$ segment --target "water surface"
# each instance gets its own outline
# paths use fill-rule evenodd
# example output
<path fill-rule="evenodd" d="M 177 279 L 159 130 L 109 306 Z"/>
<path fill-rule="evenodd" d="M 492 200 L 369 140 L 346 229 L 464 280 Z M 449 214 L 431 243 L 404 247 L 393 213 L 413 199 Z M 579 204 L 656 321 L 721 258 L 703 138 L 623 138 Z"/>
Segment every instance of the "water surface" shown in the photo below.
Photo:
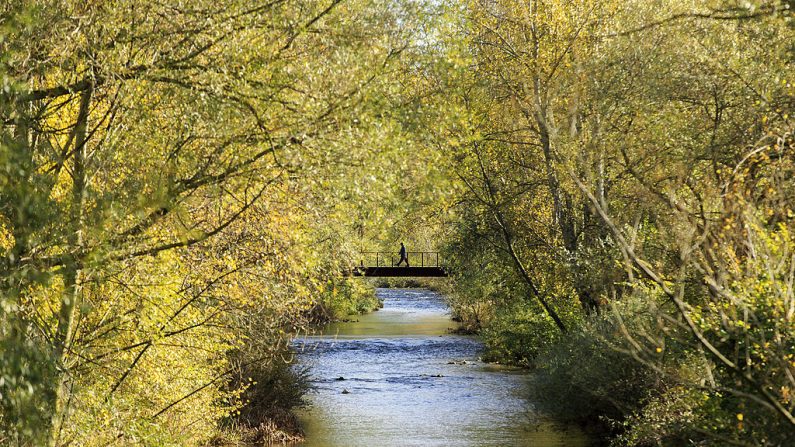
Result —
<path fill-rule="evenodd" d="M 440 295 L 421 289 L 378 289 L 378 294 L 385 302 L 382 310 L 358 318 L 358 322 L 329 324 L 321 336 L 306 337 L 296 341 L 302 364 L 309 366 L 316 389 L 309 395 L 310 405 L 300 416 L 308 440 L 302 445 L 319 447 L 386 446 L 586 446 L 588 440 L 577 430 L 555 425 L 533 410 L 533 404 L 527 399 L 531 376 L 526 372 L 484 364 L 478 360 L 483 345 L 474 337 L 449 334 L 448 329 L 457 325 L 449 319 L 448 309 Z"/>

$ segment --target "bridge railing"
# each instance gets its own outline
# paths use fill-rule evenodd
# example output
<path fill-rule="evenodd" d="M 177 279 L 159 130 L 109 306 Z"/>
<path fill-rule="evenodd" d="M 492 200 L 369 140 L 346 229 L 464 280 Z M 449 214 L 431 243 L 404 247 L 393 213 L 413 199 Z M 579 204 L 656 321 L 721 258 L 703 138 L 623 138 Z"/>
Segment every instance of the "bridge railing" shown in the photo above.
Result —
<path fill-rule="evenodd" d="M 381 252 L 361 252 L 361 257 L 357 265 L 364 267 L 392 267 L 396 266 L 400 260 L 400 256 L 398 252 L 389 252 L 383 251 Z M 407 252 L 407 257 L 411 266 L 420 267 L 441 267 L 439 253 L 435 251 L 420 251 L 416 252 Z"/>

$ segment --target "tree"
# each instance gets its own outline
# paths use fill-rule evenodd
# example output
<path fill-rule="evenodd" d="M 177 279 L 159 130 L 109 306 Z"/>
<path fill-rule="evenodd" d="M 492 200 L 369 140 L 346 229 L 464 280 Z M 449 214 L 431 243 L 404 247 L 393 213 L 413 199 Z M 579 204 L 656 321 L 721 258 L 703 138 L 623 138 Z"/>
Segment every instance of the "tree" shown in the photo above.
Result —
<path fill-rule="evenodd" d="M 327 162 L 360 155 L 345 144 L 371 127 L 353 125 L 382 89 L 402 43 L 395 12 L 387 2 L 213 2 L 201 0 L 143 6 L 136 2 L 52 2 L 44 0 L 4 5 L 3 20 L 20 25 L 8 28 L 1 43 L 8 87 L 2 97 L 4 179 L 2 184 L 3 293 L 8 317 L 15 321 L 4 335 L 7 343 L 31 348 L 7 365 L 38 363 L 42 372 L 28 379 L 43 393 L 29 393 L 28 415 L 19 413 L 20 401 L 5 401 L 2 422 L 9 435 L 22 443 L 46 426 L 50 446 L 75 442 L 94 430 L 96 442 L 139 436 L 138 430 L 170 440 L 191 423 L 182 436 L 190 439 L 236 408 L 240 390 L 224 390 L 229 375 L 224 353 L 236 349 L 244 332 L 236 317 L 256 302 L 271 310 L 274 328 L 268 343 L 281 344 L 288 321 L 298 324 L 320 286 L 340 273 L 339 263 L 318 261 L 314 240 L 302 239 L 285 229 L 299 225 L 318 235 L 324 222 L 308 225 L 324 205 L 312 200 L 325 179 L 339 175 Z M 212 411 L 200 417 L 180 403 L 200 398 Z M 143 400 L 134 397 L 147 382 L 160 393 Z M 17 434 L 15 418 L 32 421 L 51 419 L 47 425 L 33 422 Z M 246 290 L 272 291 L 253 298 L 244 294 Z M 158 421 L 178 411 L 171 424 Z M 168 365 L 172 378 L 158 367 Z"/>

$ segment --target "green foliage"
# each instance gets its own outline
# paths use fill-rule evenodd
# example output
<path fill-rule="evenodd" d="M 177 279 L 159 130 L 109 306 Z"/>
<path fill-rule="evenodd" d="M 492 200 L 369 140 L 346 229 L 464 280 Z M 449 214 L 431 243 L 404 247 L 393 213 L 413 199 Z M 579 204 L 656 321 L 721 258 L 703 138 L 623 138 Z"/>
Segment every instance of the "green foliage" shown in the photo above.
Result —
<path fill-rule="evenodd" d="M 581 424 L 602 437 L 613 437 L 613 445 L 722 445 L 757 441 L 764 445 L 785 445 L 789 436 L 787 427 L 769 416 L 768 411 L 747 401 L 728 387 L 720 389 L 710 385 L 710 381 L 723 381 L 702 352 L 683 343 L 686 332 L 664 328 L 648 304 L 656 298 L 640 291 L 613 306 L 615 313 L 591 318 L 567 336 L 546 347 L 537 358 L 537 375 L 532 392 L 541 409 L 561 420 Z M 555 399 L 544 398 L 554 394 Z"/>
<path fill-rule="evenodd" d="M 382 308 L 382 302 L 376 297 L 374 289 L 358 279 L 352 278 L 330 280 L 319 295 L 318 307 L 314 312 L 320 314 L 315 317 L 316 322 L 321 323 L 332 320 L 342 320 L 349 316 L 364 314 Z"/>
<path fill-rule="evenodd" d="M 440 63 L 436 81 L 446 86 L 447 117 L 433 131 L 458 186 L 449 201 L 452 218 L 444 239 L 445 250 L 454 255 L 455 293 L 451 300 L 455 312 L 483 334 L 494 357 L 539 367 L 543 391 L 562 396 L 552 413 L 585 421 L 603 420 L 620 445 L 784 445 L 795 433 L 793 410 L 793 337 L 791 236 L 793 227 L 793 127 L 792 12 L 781 2 L 618 2 L 607 1 L 505 2 L 468 2 L 448 25 L 465 39 L 446 41 L 448 61 Z M 560 336 L 552 336 L 545 314 L 559 321 Z"/>
<path fill-rule="evenodd" d="M 2 317 L 0 321 L 0 383 L 0 392 L 2 407 L 0 415 L 0 442 L 10 445 L 35 445 L 44 441 L 40 427 L 49 423 L 49 413 L 41 411 L 50 397 L 51 390 L 48 385 L 53 380 L 54 374 L 50 353 L 40 345 L 33 342 L 30 337 L 14 318 Z M 12 314 L 7 311 L 5 315 Z"/>
<path fill-rule="evenodd" d="M 540 353 L 550 346 L 558 342 L 561 337 L 560 332 L 555 326 L 553 321 L 543 314 L 542 310 L 536 306 L 528 306 L 519 304 L 514 307 L 500 307 L 480 333 L 486 345 L 487 351 L 483 357 L 484 361 L 507 363 L 527 367 L 534 366 Z"/>
<path fill-rule="evenodd" d="M 597 436 L 605 438 L 611 433 L 620 433 L 626 417 L 643 408 L 650 396 L 655 394 L 663 385 L 653 371 L 618 349 L 619 345 L 624 344 L 613 317 L 595 317 L 547 347 L 536 357 L 537 375 L 532 391 L 542 410 L 563 421 L 578 423 L 596 432 Z"/>

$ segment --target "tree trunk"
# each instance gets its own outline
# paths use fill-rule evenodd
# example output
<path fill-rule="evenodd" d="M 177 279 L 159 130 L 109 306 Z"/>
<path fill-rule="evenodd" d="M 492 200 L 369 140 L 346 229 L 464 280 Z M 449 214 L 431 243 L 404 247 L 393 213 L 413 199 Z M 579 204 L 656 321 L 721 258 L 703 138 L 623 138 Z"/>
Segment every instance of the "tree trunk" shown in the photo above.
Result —
<path fill-rule="evenodd" d="M 533 115 L 537 126 L 544 156 L 547 181 L 547 186 L 552 197 L 554 224 L 558 225 L 567 257 L 566 261 L 574 277 L 573 286 L 582 307 L 587 313 L 598 312 L 598 301 L 592 292 L 593 287 L 582 279 L 582 268 L 577 258 L 579 245 L 577 226 L 574 209 L 575 205 L 571 195 L 561 189 L 552 149 L 552 138 L 545 113 L 545 109 L 541 103 L 540 93 L 535 93 L 538 97 L 536 101 L 538 109 Z"/>
<path fill-rule="evenodd" d="M 61 305 L 58 316 L 58 325 L 54 340 L 54 357 L 57 362 L 57 386 L 52 404 L 52 420 L 50 429 L 49 446 L 54 447 L 59 446 L 62 427 L 67 417 L 70 394 L 70 373 L 69 357 L 77 322 L 77 315 L 80 306 L 81 288 L 81 261 L 80 256 L 84 241 L 83 227 L 84 219 L 84 206 L 86 191 L 86 148 L 89 108 L 93 89 L 89 88 L 82 93 L 80 107 L 77 120 L 74 139 L 72 204 L 70 213 L 71 227 L 68 238 L 68 247 L 72 255 L 62 271 L 64 286 Z"/>

